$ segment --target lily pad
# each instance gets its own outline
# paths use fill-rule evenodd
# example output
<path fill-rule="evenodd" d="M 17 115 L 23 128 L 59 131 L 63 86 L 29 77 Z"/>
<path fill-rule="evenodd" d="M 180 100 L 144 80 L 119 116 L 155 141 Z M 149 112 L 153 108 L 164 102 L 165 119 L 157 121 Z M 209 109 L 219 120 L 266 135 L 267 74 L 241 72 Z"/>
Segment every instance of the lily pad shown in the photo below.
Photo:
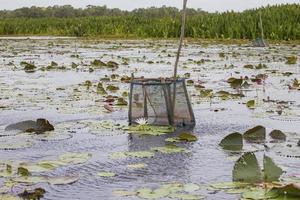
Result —
<path fill-rule="evenodd" d="M 131 164 L 127 165 L 127 168 L 132 169 L 140 169 L 148 167 L 147 166 L 147 164 L 141 163 L 137 163 L 135 164 Z"/>
<path fill-rule="evenodd" d="M 196 184 L 192 183 L 186 183 L 188 184 L 184 184 L 183 189 L 185 192 L 194 192 L 200 189 L 200 186 Z"/>
<path fill-rule="evenodd" d="M 219 183 L 211 184 L 210 186 L 216 189 L 235 189 L 244 188 L 250 185 L 249 183 L 239 182 L 221 182 L 223 183 Z"/>
<path fill-rule="evenodd" d="M 252 188 L 252 189 L 248 191 L 243 193 L 242 196 L 243 198 L 248 199 L 255 200 L 259 200 L 272 199 L 277 197 L 278 195 L 278 194 L 273 192 L 269 192 L 269 189 L 261 188 Z"/>
<path fill-rule="evenodd" d="M 118 196 L 125 197 L 135 196 L 136 194 L 136 192 L 124 190 L 115 190 L 114 189 L 113 194 Z"/>
<path fill-rule="evenodd" d="M 100 172 L 99 171 L 98 176 L 105 177 L 112 177 L 116 176 L 116 174 L 112 172 Z"/>
<path fill-rule="evenodd" d="M 260 140 L 258 141 L 265 140 L 266 138 L 266 128 L 262 126 L 257 126 L 253 128 L 246 131 L 243 136 L 244 138 L 251 141 L 255 141 Z"/>
<path fill-rule="evenodd" d="M 110 155 L 110 159 L 117 159 L 129 157 L 144 158 L 149 158 L 154 157 L 154 153 L 150 151 L 138 151 L 134 152 L 117 152 L 113 153 Z"/>
<path fill-rule="evenodd" d="M 280 177 L 283 173 L 283 170 L 275 164 L 271 158 L 267 156 L 264 156 L 264 163 L 263 161 L 264 167 L 264 178 L 265 182 L 267 182 L 278 181 Z"/>
<path fill-rule="evenodd" d="M 50 124 L 48 120 L 44 119 L 37 119 L 36 123 L 35 121 L 28 120 L 30 121 L 25 121 L 14 124 L 12 124 L 6 127 L 5 130 L 9 131 L 12 130 L 21 130 L 25 132 L 34 132 L 38 134 L 40 134 L 47 131 L 52 131 L 54 130 L 54 126 L 51 124 Z"/>
<path fill-rule="evenodd" d="M 18 197 L 12 196 L 14 195 L 5 194 L 1 195 L 3 194 L 0 194 L 0 199 L 3 200 L 24 200 Z"/>
<path fill-rule="evenodd" d="M 90 159 L 92 155 L 89 153 L 67 153 L 63 155 L 62 155 L 59 157 L 60 161 L 71 164 L 81 164 L 86 162 Z"/>
<path fill-rule="evenodd" d="M 185 132 L 180 134 L 179 134 L 178 138 L 181 140 L 189 142 L 194 142 L 198 140 L 196 136 L 190 133 Z"/>
<path fill-rule="evenodd" d="M 274 130 L 269 134 L 272 139 L 281 140 L 286 140 L 286 136 L 282 131 L 278 130 Z"/>
<path fill-rule="evenodd" d="M 233 181 L 240 182 L 257 183 L 262 181 L 262 174 L 261 169 L 257 160 L 256 156 L 252 153 L 248 152 L 241 156 L 236 162 L 234 166 L 233 173 Z"/>
<path fill-rule="evenodd" d="M 168 198 L 183 200 L 198 200 L 206 198 L 203 196 L 190 194 L 180 193 L 173 193 L 167 196 L 170 197 Z"/>
<path fill-rule="evenodd" d="M 177 146 L 172 144 L 168 144 L 170 145 L 167 145 L 163 147 L 155 147 L 150 149 L 153 151 L 155 151 L 167 154 L 178 153 L 188 153 L 189 151 L 187 149 L 180 147 Z"/>
<path fill-rule="evenodd" d="M 144 199 L 160 199 L 166 197 L 170 194 L 168 190 L 162 189 L 161 188 L 153 190 L 148 188 L 144 188 L 137 190 L 137 196 Z"/>
<path fill-rule="evenodd" d="M 290 197 L 296 197 L 300 199 L 300 184 L 289 184 L 287 185 L 286 185 L 282 187 L 273 187 L 271 191 L 273 192 L 271 193 L 276 193 L 283 196 Z"/>
<path fill-rule="evenodd" d="M 156 126 L 145 124 L 146 125 L 131 126 L 127 128 L 125 128 L 126 131 L 130 133 L 144 135 L 151 135 L 156 136 L 163 135 L 169 133 L 173 133 L 175 130 L 176 129 L 172 126 Z"/>
<path fill-rule="evenodd" d="M 243 149 L 243 138 L 242 134 L 236 132 L 228 135 L 221 141 L 219 145 L 224 149 L 226 150 L 239 151 Z"/>
<path fill-rule="evenodd" d="M 254 109 L 255 107 L 255 100 L 249 100 L 246 104 L 249 109 Z"/>

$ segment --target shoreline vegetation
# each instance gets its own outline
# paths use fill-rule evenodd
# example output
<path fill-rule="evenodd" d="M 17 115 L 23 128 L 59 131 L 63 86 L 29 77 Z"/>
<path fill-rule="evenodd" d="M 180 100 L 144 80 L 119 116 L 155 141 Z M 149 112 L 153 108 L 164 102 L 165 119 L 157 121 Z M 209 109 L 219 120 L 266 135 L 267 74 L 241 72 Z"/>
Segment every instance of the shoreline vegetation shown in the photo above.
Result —
<path fill-rule="evenodd" d="M 173 7 L 169 7 L 138 9 L 131 11 L 123 11 L 119 9 L 110 9 L 105 6 L 89 6 L 84 9 L 76 9 L 71 6 L 56 6 L 44 8 L 37 7 L 23 8 L 11 11 L 4 10 L 0 11 L 0 36 L 65 36 L 87 38 L 116 39 L 174 39 L 179 37 L 180 33 L 180 13 L 179 9 Z M 190 40 L 237 41 L 246 43 L 260 36 L 259 19 L 259 13 L 261 13 L 263 22 L 265 38 L 272 42 L 270 43 L 294 40 L 300 41 L 300 4 L 282 4 L 280 5 L 270 6 L 238 12 L 229 11 L 220 13 L 211 13 L 200 10 L 188 9 L 188 17 L 186 31 L 186 37 Z"/>
<path fill-rule="evenodd" d="M 70 36 L 48 35 L 0 35 L 0 40 L 7 40 L 5 39 L 13 40 L 68 40 L 89 41 L 108 42 L 112 40 L 119 40 L 120 42 L 125 41 L 140 41 L 142 40 L 147 41 L 151 41 L 155 42 L 160 41 L 171 41 L 178 42 L 178 38 L 148 38 L 126 37 L 106 36 L 90 37 L 92 36 L 82 37 Z M 248 45 L 252 46 L 252 40 L 246 39 L 213 39 L 193 38 L 186 38 L 184 39 L 185 43 L 194 44 L 212 45 L 216 44 L 241 45 Z M 283 44 L 290 45 L 300 45 L 300 40 L 268 40 L 268 44 L 272 44 L 274 45 L 279 44 L 279 45 Z"/>

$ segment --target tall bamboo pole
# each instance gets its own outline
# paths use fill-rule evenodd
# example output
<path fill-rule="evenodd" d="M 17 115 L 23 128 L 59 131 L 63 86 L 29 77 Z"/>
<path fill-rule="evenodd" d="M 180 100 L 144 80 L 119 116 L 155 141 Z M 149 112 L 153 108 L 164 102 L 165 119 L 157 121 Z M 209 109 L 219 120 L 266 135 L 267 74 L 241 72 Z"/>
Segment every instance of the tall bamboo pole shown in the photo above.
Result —
<path fill-rule="evenodd" d="M 186 15 L 187 0 L 183 0 L 183 4 L 182 17 L 181 32 L 179 45 L 176 58 L 174 69 L 174 78 L 176 81 L 177 76 L 177 72 L 179 60 L 181 51 L 184 38 L 185 34 Z"/>
<path fill-rule="evenodd" d="M 260 19 L 260 23 L 261 35 L 261 39 L 264 40 L 264 33 L 262 19 L 261 12 L 259 12 Z"/>
<path fill-rule="evenodd" d="M 183 42 L 185 34 L 186 15 L 187 5 L 187 0 L 183 0 L 182 20 L 181 25 L 181 33 L 180 38 L 179 45 L 175 62 L 174 69 L 174 76 L 173 74 L 174 82 L 173 96 L 172 115 L 172 123 L 174 123 L 175 110 L 176 98 L 176 89 L 177 77 L 178 65 L 181 52 Z"/>

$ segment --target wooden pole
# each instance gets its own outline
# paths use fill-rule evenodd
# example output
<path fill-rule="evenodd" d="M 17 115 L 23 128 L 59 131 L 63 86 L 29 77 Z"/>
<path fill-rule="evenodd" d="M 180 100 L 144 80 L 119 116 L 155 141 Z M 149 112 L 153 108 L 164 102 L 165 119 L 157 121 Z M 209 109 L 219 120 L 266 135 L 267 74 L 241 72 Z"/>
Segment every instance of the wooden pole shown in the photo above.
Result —
<path fill-rule="evenodd" d="M 261 35 L 261 39 L 264 40 L 264 33 L 262 19 L 261 12 L 259 12 L 260 17 L 260 21 Z"/>
<path fill-rule="evenodd" d="M 174 82 L 173 94 L 172 109 L 172 113 L 171 122 L 174 123 L 175 121 L 175 113 L 176 95 L 177 78 L 177 74 L 179 61 L 180 56 L 182 47 L 185 34 L 186 15 L 187 5 L 187 0 L 183 0 L 182 20 L 181 27 L 181 33 L 180 38 L 179 45 L 178 49 L 175 63 L 174 68 L 174 76 L 173 74 Z M 172 125 L 174 125 L 173 123 Z"/>
<path fill-rule="evenodd" d="M 184 38 L 185 34 L 186 15 L 187 0 L 183 0 L 183 4 L 182 17 L 181 32 L 179 45 L 176 58 L 174 69 L 174 80 L 176 80 L 177 76 L 177 72 L 179 60 L 181 51 Z"/>

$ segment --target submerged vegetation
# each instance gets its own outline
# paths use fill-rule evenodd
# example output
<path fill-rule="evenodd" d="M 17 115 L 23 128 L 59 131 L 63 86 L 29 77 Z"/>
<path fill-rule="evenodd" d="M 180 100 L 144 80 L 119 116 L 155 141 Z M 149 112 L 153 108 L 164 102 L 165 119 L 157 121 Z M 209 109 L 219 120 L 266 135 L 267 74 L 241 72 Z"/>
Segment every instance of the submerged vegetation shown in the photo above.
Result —
<path fill-rule="evenodd" d="M 170 7 L 139 9 L 134 10 L 130 12 L 98 6 L 89 6 L 85 9 L 76 9 L 70 6 L 53 6 L 55 7 L 41 8 L 35 7 L 18 9 L 13 11 L 0 11 L 0 35 L 50 35 L 88 37 L 120 37 L 124 38 L 128 37 L 149 38 L 174 38 L 179 36 L 180 32 L 180 11 L 176 8 Z M 269 6 L 257 9 L 249 10 L 240 13 L 231 11 L 220 13 L 209 13 L 201 10 L 189 9 L 186 36 L 192 38 L 227 39 L 253 39 L 260 36 L 259 19 L 259 12 L 262 13 L 263 22 L 266 38 L 276 40 L 300 40 L 300 4 L 291 4 L 289 5 L 283 5 Z"/>

